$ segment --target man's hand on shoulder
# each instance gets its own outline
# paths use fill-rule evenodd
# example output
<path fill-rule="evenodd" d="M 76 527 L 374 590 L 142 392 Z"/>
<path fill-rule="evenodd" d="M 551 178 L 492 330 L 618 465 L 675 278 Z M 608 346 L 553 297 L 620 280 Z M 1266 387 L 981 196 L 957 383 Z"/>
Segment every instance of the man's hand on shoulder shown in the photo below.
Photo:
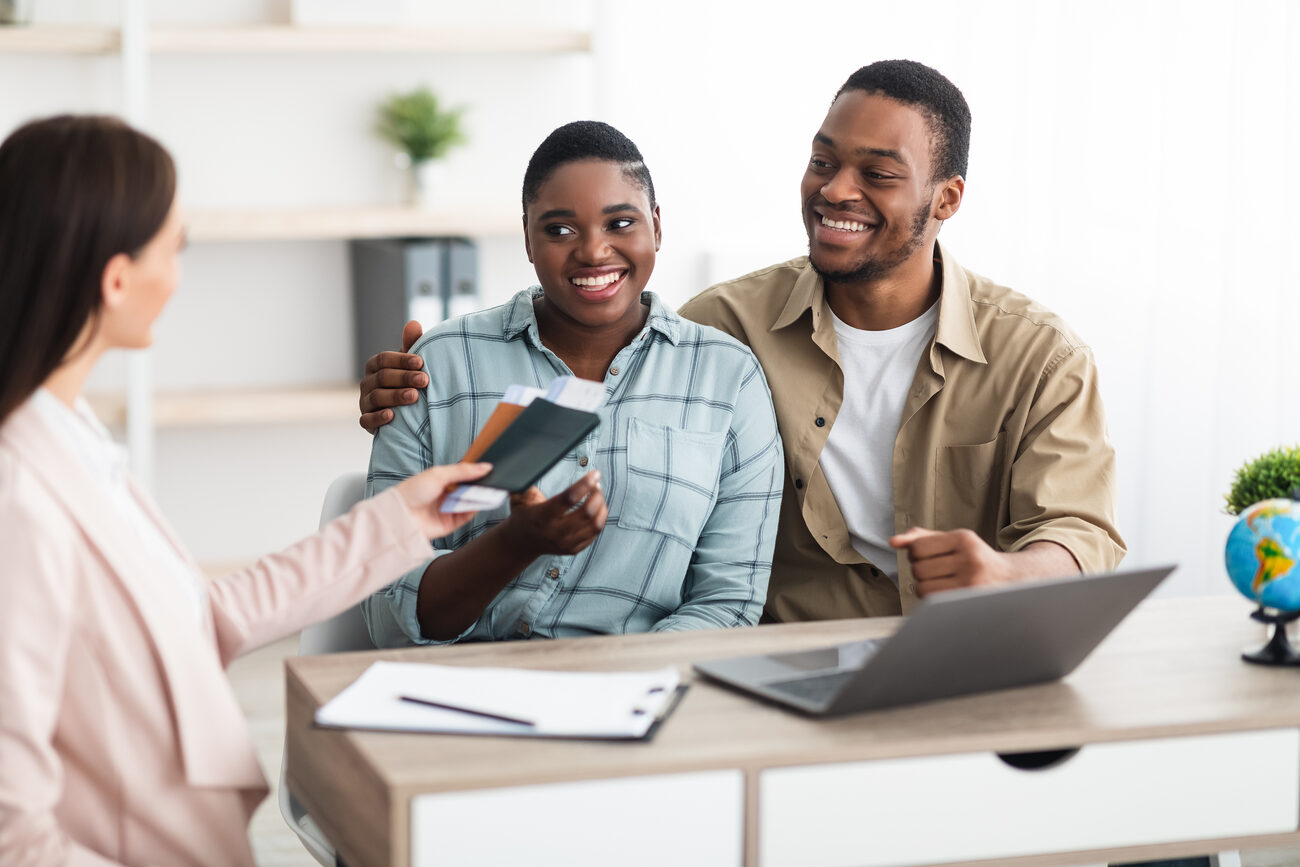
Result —
<path fill-rule="evenodd" d="M 971 530 L 937 531 L 916 527 L 890 538 L 891 547 L 906 551 L 919 596 L 965 587 L 991 586 L 1078 573 L 1079 568 L 1070 552 L 1064 547 L 1050 541 L 1034 542 L 1017 552 L 1002 552 L 993 548 Z"/>
<path fill-rule="evenodd" d="M 365 365 L 365 375 L 360 384 L 360 426 L 373 435 L 381 427 L 393 419 L 392 407 L 414 404 L 419 396 L 418 390 L 429 385 L 428 375 L 422 371 L 423 359 L 417 355 L 408 354 L 411 347 L 422 335 L 422 327 L 418 321 L 413 320 L 406 323 L 402 337 L 402 352 L 385 351 L 372 356 Z"/>

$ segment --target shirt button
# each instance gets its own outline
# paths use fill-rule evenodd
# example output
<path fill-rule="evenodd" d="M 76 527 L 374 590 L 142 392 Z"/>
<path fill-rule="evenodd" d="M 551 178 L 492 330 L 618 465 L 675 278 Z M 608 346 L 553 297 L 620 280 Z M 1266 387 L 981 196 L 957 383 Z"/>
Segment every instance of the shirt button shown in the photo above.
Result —
<path fill-rule="evenodd" d="M 548 570 L 548 577 L 552 579 L 558 579 L 560 572 L 558 568 L 554 567 Z"/>
<path fill-rule="evenodd" d="M 589 461 L 588 457 L 585 456 L 580 458 L 578 462 L 581 467 L 585 467 L 588 465 Z"/>
<path fill-rule="evenodd" d="M 616 366 L 610 368 L 610 375 L 618 375 L 620 371 L 618 367 Z"/>
<path fill-rule="evenodd" d="M 824 427 L 826 423 L 824 417 L 817 417 L 815 421 L 817 427 Z"/>
<path fill-rule="evenodd" d="M 522 622 L 520 629 L 521 633 L 526 636 L 531 634 L 531 624 L 527 622 Z"/>
<path fill-rule="evenodd" d="M 796 479 L 794 483 L 796 489 L 803 489 L 804 484 L 802 479 Z"/>

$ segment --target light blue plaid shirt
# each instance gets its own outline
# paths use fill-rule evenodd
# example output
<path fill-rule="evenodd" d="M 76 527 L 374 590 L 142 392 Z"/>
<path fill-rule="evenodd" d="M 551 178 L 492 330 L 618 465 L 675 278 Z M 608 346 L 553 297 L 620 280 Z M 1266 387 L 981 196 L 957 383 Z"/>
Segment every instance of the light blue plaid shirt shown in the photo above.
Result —
<path fill-rule="evenodd" d="M 576 555 L 541 557 L 513 579 L 457 641 L 580 636 L 756 624 L 765 600 L 783 481 L 782 447 L 765 378 L 749 348 L 717 330 L 681 319 L 647 291 L 650 312 L 644 329 L 613 360 L 605 377 L 606 401 L 599 411 L 601 425 L 537 483 L 549 498 L 597 468 L 609 509 L 607 524 L 594 542 Z M 540 342 L 532 301 L 541 288 L 521 291 L 507 304 L 449 321 L 431 330 L 412 349 L 423 358 L 431 383 L 420 402 L 396 409 L 394 421 L 379 430 L 373 445 L 368 484 L 371 495 L 430 466 L 459 461 L 510 384 L 544 387 L 556 376 L 572 374 L 564 363 Z M 423 638 L 416 614 L 417 593 L 427 562 L 362 603 L 372 638 L 379 647 L 440 643 Z M 459 547 L 505 519 L 509 506 L 480 514 L 452 535 L 434 542 L 434 556 Z"/>

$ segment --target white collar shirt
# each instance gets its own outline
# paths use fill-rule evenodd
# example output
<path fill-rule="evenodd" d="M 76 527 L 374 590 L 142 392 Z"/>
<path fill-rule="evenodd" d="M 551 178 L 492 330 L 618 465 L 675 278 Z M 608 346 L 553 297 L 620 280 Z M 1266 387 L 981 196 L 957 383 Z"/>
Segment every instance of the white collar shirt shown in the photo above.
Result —
<path fill-rule="evenodd" d="M 85 400 L 79 397 L 75 409 L 70 408 L 45 388 L 40 388 L 33 394 L 32 405 L 77 459 L 118 513 L 137 534 L 145 553 L 156 561 L 166 573 L 174 576 L 191 605 L 193 615 L 202 625 L 206 612 L 206 593 L 193 569 L 155 522 L 145 511 L 127 483 L 129 461 L 125 449 L 116 443 Z"/>

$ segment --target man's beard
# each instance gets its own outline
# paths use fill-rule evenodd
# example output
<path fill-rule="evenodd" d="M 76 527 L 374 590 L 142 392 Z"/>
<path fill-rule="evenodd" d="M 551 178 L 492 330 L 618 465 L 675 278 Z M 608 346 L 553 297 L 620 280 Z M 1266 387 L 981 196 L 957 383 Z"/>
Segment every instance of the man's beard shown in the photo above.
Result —
<path fill-rule="evenodd" d="M 914 215 L 911 226 L 912 230 L 910 236 L 897 248 L 880 257 L 869 259 L 849 269 L 835 270 L 820 267 L 812 256 L 812 241 L 810 236 L 809 243 L 810 261 L 814 269 L 824 280 L 844 283 L 871 282 L 888 274 L 905 262 L 924 243 L 924 234 L 930 220 L 930 206 L 927 201 Z"/>

